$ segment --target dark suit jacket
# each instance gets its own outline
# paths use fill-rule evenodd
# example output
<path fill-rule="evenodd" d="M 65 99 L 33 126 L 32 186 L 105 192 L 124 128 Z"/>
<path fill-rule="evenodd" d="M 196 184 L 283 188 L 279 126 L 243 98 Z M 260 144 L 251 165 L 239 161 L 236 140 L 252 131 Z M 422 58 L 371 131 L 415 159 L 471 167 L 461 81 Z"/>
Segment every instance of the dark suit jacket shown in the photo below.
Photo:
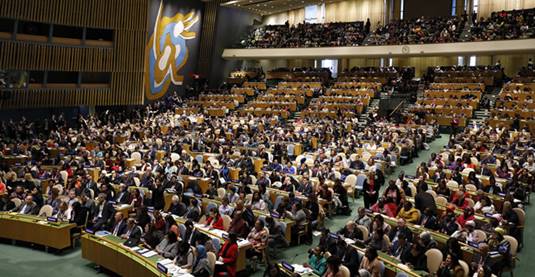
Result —
<path fill-rule="evenodd" d="M 124 192 L 125 193 L 119 192 L 117 195 L 115 199 L 116 202 L 122 204 L 129 204 L 130 194 L 128 190 Z"/>
<path fill-rule="evenodd" d="M 397 226 L 393 227 L 388 235 L 390 240 L 393 242 L 399 230 L 399 232 L 404 234 L 407 241 L 412 241 L 412 234 L 411 230 L 406 227 L 405 227 L 401 229 Z"/>
<path fill-rule="evenodd" d="M 136 225 L 135 225 L 130 233 L 128 238 L 126 242 L 123 244 L 133 246 L 139 244 L 142 234 L 142 230 L 140 226 Z M 128 230 L 125 231 L 128 232 Z"/>
<path fill-rule="evenodd" d="M 113 235 L 120 236 L 126 233 L 127 229 L 127 225 L 125 220 L 121 220 L 120 222 L 114 224 L 111 229 L 110 232 L 114 233 L 114 232 L 117 227 L 117 233 Z"/>
<path fill-rule="evenodd" d="M 104 207 L 102 213 L 102 220 L 106 222 L 109 222 L 113 216 L 115 212 L 115 210 L 112 204 L 106 201 L 104 204 Z M 93 209 L 93 211 L 92 215 L 95 217 L 97 217 L 99 213 L 99 206 L 95 205 Z"/>
<path fill-rule="evenodd" d="M 32 215 L 37 215 L 39 211 L 39 206 L 34 202 L 33 201 L 31 205 L 30 203 L 30 208 L 26 210 L 25 214 Z M 20 213 L 25 206 L 27 205 L 23 202 L 18 208 L 14 209 L 14 212 Z"/>

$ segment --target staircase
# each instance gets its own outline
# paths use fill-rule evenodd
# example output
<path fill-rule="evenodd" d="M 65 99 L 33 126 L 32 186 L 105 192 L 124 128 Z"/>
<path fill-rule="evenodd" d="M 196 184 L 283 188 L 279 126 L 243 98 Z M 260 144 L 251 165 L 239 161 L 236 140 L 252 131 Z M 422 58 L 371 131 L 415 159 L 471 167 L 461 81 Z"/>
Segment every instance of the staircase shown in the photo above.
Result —
<path fill-rule="evenodd" d="M 293 114 L 289 117 L 287 121 L 290 123 L 292 123 L 296 120 L 301 118 L 301 112 L 299 111 L 293 113 L 291 113 Z"/>
<path fill-rule="evenodd" d="M 358 120 L 358 124 L 362 126 L 367 125 L 368 123 L 368 114 L 370 113 L 374 113 L 378 112 L 379 109 L 380 99 L 377 99 L 373 98 L 365 111 L 359 115 Z"/>
<path fill-rule="evenodd" d="M 425 88 L 425 84 L 421 83 L 418 86 L 418 88 L 416 92 L 417 94 L 417 99 L 420 99 L 424 97 Z"/>
<path fill-rule="evenodd" d="M 380 99 L 370 99 L 373 101 L 371 101 L 369 106 L 368 107 L 368 112 L 375 111 L 379 108 Z"/>
<path fill-rule="evenodd" d="M 465 24 L 464 28 L 461 33 L 459 39 L 462 41 L 466 41 L 470 38 L 471 34 L 470 29 L 472 23 L 470 19 L 469 18 Z"/>
<path fill-rule="evenodd" d="M 468 127 L 480 126 L 490 117 L 490 113 L 488 109 L 484 109 L 483 108 L 476 110 L 474 113 L 474 117 L 468 121 Z"/>

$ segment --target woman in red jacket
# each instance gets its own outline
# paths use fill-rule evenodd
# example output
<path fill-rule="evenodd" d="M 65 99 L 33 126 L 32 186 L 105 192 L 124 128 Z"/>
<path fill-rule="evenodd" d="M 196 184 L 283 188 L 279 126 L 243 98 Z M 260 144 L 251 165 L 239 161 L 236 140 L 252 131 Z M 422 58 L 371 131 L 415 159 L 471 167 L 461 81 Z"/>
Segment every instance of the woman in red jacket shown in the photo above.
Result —
<path fill-rule="evenodd" d="M 206 220 L 206 226 L 209 227 L 216 229 L 223 230 L 225 230 L 223 223 L 223 220 L 217 208 L 211 208 L 209 212 L 209 215 L 207 219 Z"/>
<path fill-rule="evenodd" d="M 227 276 L 232 277 L 236 276 L 236 263 L 238 254 L 237 235 L 236 233 L 229 233 L 229 236 L 225 243 L 222 246 L 218 254 L 219 257 L 218 260 L 220 262 L 224 264 L 216 264 L 216 276 Z"/>

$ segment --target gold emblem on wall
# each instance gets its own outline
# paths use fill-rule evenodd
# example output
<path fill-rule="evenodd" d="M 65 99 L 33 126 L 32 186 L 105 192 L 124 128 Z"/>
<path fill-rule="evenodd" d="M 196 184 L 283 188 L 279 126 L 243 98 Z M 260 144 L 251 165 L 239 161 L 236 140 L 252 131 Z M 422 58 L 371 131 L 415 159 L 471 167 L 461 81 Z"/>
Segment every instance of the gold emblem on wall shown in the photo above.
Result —
<path fill-rule="evenodd" d="M 153 32 L 146 47 L 145 60 L 145 94 L 148 100 L 154 100 L 164 96 L 172 82 L 175 85 L 181 85 L 184 78 L 179 72 L 188 60 L 188 49 L 185 41 L 196 38 L 196 33 L 190 30 L 198 21 L 198 15 L 193 11 L 186 14 L 177 13 L 172 17 L 161 16 L 162 12 L 163 0 L 161 0 L 156 19 Z"/>

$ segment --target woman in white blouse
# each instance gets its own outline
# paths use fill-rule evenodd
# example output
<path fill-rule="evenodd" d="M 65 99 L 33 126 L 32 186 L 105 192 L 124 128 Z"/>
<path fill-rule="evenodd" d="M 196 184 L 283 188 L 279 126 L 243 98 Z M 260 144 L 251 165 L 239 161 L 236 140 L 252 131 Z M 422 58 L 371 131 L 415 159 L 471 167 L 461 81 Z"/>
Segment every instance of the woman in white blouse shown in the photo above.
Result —
<path fill-rule="evenodd" d="M 478 200 L 474 206 L 474 209 L 477 213 L 478 211 L 484 214 L 494 214 L 495 212 L 495 208 L 492 202 L 488 196 L 482 196 L 479 201 Z"/>
<path fill-rule="evenodd" d="M 251 208 L 254 210 L 266 211 L 266 204 L 262 198 L 261 198 L 259 193 L 258 192 L 254 192 L 251 200 L 246 202 L 246 205 L 251 205 Z"/>

